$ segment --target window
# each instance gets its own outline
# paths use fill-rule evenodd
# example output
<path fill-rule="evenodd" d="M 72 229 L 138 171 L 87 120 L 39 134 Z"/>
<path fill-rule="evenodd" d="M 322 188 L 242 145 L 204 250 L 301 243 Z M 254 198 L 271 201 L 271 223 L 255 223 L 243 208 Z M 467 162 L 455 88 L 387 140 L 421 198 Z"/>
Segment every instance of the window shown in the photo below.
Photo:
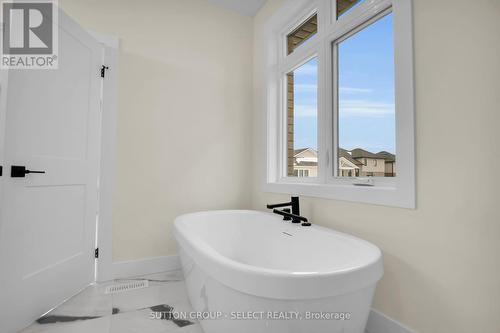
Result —
<path fill-rule="evenodd" d="M 296 176 L 295 170 L 307 166 L 313 169 L 317 169 L 317 62 L 317 58 L 313 58 L 294 70 L 286 74 L 286 96 L 287 106 L 286 110 L 287 128 L 287 173 L 289 177 Z M 310 176 L 301 176 L 299 172 L 299 177 L 307 177 Z"/>
<path fill-rule="evenodd" d="M 384 166 L 376 164 L 378 159 L 395 160 L 395 116 L 394 75 L 393 18 L 392 14 L 388 14 L 358 31 L 353 32 L 345 36 L 334 43 L 334 51 L 337 56 L 337 63 L 336 74 L 338 82 L 337 87 L 337 100 L 335 106 L 338 110 L 338 149 L 342 149 L 355 152 L 353 158 L 357 159 L 365 157 L 363 165 L 367 167 L 366 158 L 372 159 L 372 167 L 360 171 L 361 175 L 370 172 L 375 176 L 386 177 Z M 339 168 L 338 175 L 344 176 Z"/>
<path fill-rule="evenodd" d="M 336 11 L 337 19 L 348 13 L 353 9 L 359 5 L 363 0 L 336 0 Z"/>
<path fill-rule="evenodd" d="M 317 14 L 314 14 L 297 28 L 289 34 L 287 36 L 287 55 L 291 54 L 294 50 L 300 47 L 305 44 L 316 35 L 317 31 Z"/>
<path fill-rule="evenodd" d="M 305 169 L 295 169 L 294 171 L 294 175 L 297 177 L 309 177 L 309 170 Z"/>
<path fill-rule="evenodd" d="M 411 0 L 296 0 L 272 18 L 266 29 L 269 36 L 266 52 L 267 65 L 264 69 L 267 79 L 267 149 L 265 191 L 296 194 L 411 208 L 415 205 L 414 180 L 413 60 L 412 55 Z"/>

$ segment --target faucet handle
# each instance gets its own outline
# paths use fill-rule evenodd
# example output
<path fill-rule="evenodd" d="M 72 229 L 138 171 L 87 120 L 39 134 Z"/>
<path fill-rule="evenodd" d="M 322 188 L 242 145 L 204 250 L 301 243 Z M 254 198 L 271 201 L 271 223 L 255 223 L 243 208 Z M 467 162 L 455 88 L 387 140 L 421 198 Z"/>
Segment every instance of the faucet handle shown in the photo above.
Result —
<path fill-rule="evenodd" d="M 289 216 L 284 216 L 283 219 L 283 221 L 289 221 L 293 219 Z M 291 213 L 291 210 L 289 208 L 286 208 L 282 210 L 287 213 Z"/>

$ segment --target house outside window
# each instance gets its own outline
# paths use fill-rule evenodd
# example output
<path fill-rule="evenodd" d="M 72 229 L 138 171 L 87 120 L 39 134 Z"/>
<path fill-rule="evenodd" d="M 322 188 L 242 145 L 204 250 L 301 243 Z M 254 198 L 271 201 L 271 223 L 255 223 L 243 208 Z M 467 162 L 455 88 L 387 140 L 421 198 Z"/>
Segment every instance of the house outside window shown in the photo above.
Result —
<path fill-rule="evenodd" d="M 343 149 L 339 150 L 339 173 L 341 177 L 394 177 L 396 176 L 395 163 L 395 155 L 387 152 L 372 153 L 359 148 L 349 151 Z M 318 152 L 311 148 L 294 150 L 294 160 L 293 164 L 294 172 L 294 176 L 299 177 L 316 177 L 318 173 Z M 298 171 L 308 171 L 305 173 Z"/>

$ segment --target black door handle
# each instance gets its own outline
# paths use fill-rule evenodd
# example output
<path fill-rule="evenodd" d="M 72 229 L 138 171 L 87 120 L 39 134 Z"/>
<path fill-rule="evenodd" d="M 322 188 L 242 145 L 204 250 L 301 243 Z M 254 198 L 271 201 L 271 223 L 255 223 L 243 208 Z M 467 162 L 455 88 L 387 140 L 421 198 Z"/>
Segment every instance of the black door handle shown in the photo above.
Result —
<path fill-rule="evenodd" d="M 25 177 L 26 174 L 34 173 L 43 174 L 46 172 L 44 171 L 37 171 L 27 170 L 25 166 L 11 166 L 11 177 L 16 178 L 21 178 Z"/>

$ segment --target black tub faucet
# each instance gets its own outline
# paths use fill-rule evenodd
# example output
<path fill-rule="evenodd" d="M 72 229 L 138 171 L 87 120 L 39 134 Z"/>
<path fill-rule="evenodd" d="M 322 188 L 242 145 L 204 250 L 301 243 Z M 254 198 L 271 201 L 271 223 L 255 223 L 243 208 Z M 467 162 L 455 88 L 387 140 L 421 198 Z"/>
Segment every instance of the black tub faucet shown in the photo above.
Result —
<path fill-rule="evenodd" d="M 291 201 L 289 202 L 273 204 L 268 204 L 266 208 L 271 209 L 285 207 L 290 207 L 292 208 L 292 212 L 291 213 L 296 215 L 300 215 L 300 208 L 299 201 L 299 197 L 291 197 Z"/>
<path fill-rule="evenodd" d="M 309 226 L 311 225 L 306 217 L 300 216 L 300 212 L 299 197 L 292 196 L 290 202 L 281 203 L 275 204 L 268 204 L 267 207 L 269 209 L 273 209 L 273 213 L 283 216 L 285 220 L 292 220 L 292 223 L 302 223 L 303 226 Z M 275 208 L 281 208 L 282 207 L 291 207 L 291 214 L 289 209 L 279 210 Z"/>

